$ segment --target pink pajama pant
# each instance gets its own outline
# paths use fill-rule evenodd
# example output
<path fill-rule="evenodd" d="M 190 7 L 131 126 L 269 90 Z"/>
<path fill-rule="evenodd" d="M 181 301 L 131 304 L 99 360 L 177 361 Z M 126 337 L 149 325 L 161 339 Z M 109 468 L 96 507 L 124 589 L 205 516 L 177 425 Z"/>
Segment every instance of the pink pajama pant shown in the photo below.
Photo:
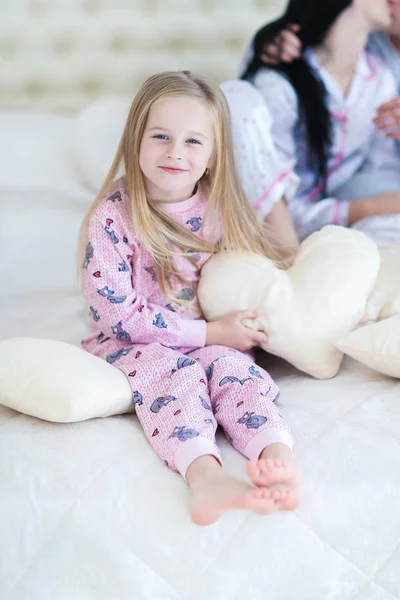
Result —
<path fill-rule="evenodd" d="M 165 347 L 158 343 L 146 345 L 136 345 L 116 359 L 114 354 L 112 364 L 125 373 L 130 380 L 137 414 L 146 436 L 157 455 L 171 468 L 177 471 L 184 477 L 188 468 L 193 461 L 201 456 L 212 455 L 222 463 L 220 451 L 215 442 L 215 434 L 218 424 L 222 427 L 231 445 L 248 459 L 257 459 L 264 448 L 270 444 L 278 442 L 285 444 L 291 448 L 292 442 L 290 431 L 274 403 L 280 391 L 266 371 L 255 365 L 251 356 L 223 346 L 212 346 L 184 352 Z"/>

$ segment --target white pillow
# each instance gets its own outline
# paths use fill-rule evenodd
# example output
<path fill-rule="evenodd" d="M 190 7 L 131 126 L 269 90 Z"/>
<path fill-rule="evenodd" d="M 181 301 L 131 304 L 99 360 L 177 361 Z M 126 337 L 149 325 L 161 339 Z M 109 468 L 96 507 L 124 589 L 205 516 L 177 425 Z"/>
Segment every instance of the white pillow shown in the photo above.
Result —
<path fill-rule="evenodd" d="M 80 182 L 71 154 L 71 135 L 76 117 L 51 114 L 40 114 L 9 110 L 0 112 L 1 145 L 0 150 L 0 176 L 1 186 L 6 189 L 13 189 L 24 190 L 28 199 L 31 191 L 38 188 L 43 189 L 84 194 L 85 190 Z"/>
<path fill-rule="evenodd" d="M 400 314 L 400 246 L 392 245 L 378 245 L 381 258 L 381 263 L 377 279 L 373 289 L 368 299 L 366 310 L 362 322 L 373 321 Z"/>
<path fill-rule="evenodd" d="M 373 324 L 362 327 L 350 333 L 337 343 L 337 347 L 343 352 L 374 370 L 393 377 L 400 378 L 400 316 L 394 316 Z"/>
<path fill-rule="evenodd" d="M 76 119 L 74 139 L 74 161 L 85 183 L 93 192 L 97 192 L 103 183 L 114 159 L 125 125 L 130 107 L 130 102 L 113 98 L 112 100 L 97 101 L 90 105 L 81 112 Z"/>
<path fill-rule="evenodd" d="M 44 339 L 24 338 L 13 338 L 0 341 L 0 404 L 29 415 L 45 420 L 63 423 L 81 421 L 97 417 L 103 417 L 130 412 L 134 409 L 131 386 L 123 373 L 105 361 L 90 354 L 78 347 L 62 342 Z"/>
<path fill-rule="evenodd" d="M 379 254 L 376 244 L 363 233 L 341 227 L 328 226 L 313 234 L 302 243 L 293 266 L 287 271 L 280 270 L 267 258 L 248 253 L 220 253 L 211 258 L 203 268 L 198 293 L 205 316 L 210 320 L 215 320 L 233 311 L 246 309 L 253 310 L 257 315 L 256 321 L 245 324 L 266 332 L 269 341 L 261 347 L 266 351 L 284 358 L 299 369 L 317 378 L 322 379 L 333 377 L 338 371 L 344 354 L 334 345 L 344 334 L 353 330 L 364 314 L 367 298 L 375 282 L 379 267 Z"/>

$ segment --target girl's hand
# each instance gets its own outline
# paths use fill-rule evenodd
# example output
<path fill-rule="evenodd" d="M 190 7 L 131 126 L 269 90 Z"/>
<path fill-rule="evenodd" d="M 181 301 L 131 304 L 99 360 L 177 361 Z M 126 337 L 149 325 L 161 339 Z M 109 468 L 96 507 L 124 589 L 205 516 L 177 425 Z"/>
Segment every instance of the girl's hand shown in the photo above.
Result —
<path fill-rule="evenodd" d="M 377 108 L 377 115 L 374 119 L 374 123 L 379 130 L 386 134 L 387 138 L 400 139 L 400 96 L 399 96 Z"/>
<path fill-rule="evenodd" d="M 207 323 L 206 345 L 223 345 L 241 351 L 249 350 L 255 346 L 258 346 L 267 341 L 267 337 L 264 333 L 250 329 L 241 322 L 245 319 L 255 319 L 257 315 L 250 311 L 239 311 L 230 314 L 214 322 Z"/>
<path fill-rule="evenodd" d="M 273 42 L 264 46 L 262 54 L 259 56 L 264 63 L 275 65 L 281 62 L 285 62 L 289 63 L 301 56 L 302 48 L 301 42 L 297 36 L 297 34 L 300 29 L 299 25 L 292 24 L 278 34 L 273 41 Z"/>

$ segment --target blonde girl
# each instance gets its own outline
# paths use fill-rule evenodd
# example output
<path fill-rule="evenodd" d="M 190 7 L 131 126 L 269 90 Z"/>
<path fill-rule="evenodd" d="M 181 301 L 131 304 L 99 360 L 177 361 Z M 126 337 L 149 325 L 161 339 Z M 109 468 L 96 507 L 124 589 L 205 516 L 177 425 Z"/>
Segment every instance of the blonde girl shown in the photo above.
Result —
<path fill-rule="evenodd" d="M 234 164 L 229 113 L 223 92 L 187 71 L 162 73 L 147 79 L 133 101 L 115 159 L 103 185 L 83 223 L 80 241 L 80 256 L 84 290 L 91 318 L 91 329 L 82 347 L 124 372 L 130 382 L 137 415 L 148 441 L 161 459 L 185 478 L 191 493 L 191 517 L 199 525 L 213 524 L 226 510 L 243 508 L 266 515 L 278 509 L 294 509 L 299 503 L 299 486 L 296 472 L 292 465 L 292 437 L 274 403 L 280 391 L 267 372 L 255 365 L 250 350 L 262 342 L 265 334 L 243 327 L 242 320 L 256 316 L 246 311 L 229 315 L 219 321 L 206 323 L 197 300 L 197 286 L 202 266 L 216 251 L 236 249 L 274 256 L 274 252 L 241 188 Z M 230 443 L 249 460 L 247 470 L 251 484 L 225 474 L 215 434 L 218 425 L 222 426 Z M 126 175 L 117 178 L 121 166 Z"/>

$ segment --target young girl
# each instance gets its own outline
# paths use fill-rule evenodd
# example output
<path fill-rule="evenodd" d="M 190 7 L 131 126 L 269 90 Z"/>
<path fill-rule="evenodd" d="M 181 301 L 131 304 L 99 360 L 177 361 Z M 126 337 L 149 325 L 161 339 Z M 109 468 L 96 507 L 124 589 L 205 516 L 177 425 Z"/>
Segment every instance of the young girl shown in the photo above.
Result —
<path fill-rule="evenodd" d="M 377 107 L 397 95 L 396 83 L 387 66 L 364 50 L 369 34 L 390 26 L 391 18 L 388 0 L 290 0 L 285 13 L 279 21 L 263 28 L 255 36 L 253 42 L 253 54 L 249 56 L 243 72 L 243 89 L 250 81 L 261 95 L 270 114 L 270 122 L 258 123 L 258 127 L 269 129 L 279 158 L 289 171 L 294 171 L 301 181 L 297 193 L 289 200 L 289 209 L 299 235 L 302 239 L 325 224 L 353 225 L 366 218 L 365 230 L 379 241 L 383 219 L 377 215 L 391 215 L 388 220 L 396 224 L 396 215 L 400 210 L 400 193 L 399 158 L 394 141 L 377 131 L 373 121 Z M 274 39 L 276 32 L 295 22 L 300 26 L 298 33 L 305 53 L 290 64 L 282 61 L 267 68 L 260 56 L 266 44 Z M 242 93 L 241 110 L 233 113 L 232 117 L 238 121 L 253 105 Z M 259 152 L 259 146 L 252 145 L 251 154 Z M 250 136 L 243 132 L 243 140 Z"/>
<path fill-rule="evenodd" d="M 180 473 L 187 481 L 191 494 L 191 515 L 195 523 L 205 525 L 215 522 L 225 510 L 242 508 L 266 515 L 278 509 L 295 509 L 300 501 L 298 478 L 292 465 L 291 434 L 274 403 L 279 393 L 276 385 L 265 371 L 255 365 L 249 350 L 263 340 L 264 334 L 252 331 L 241 324 L 242 319 L 256 317 L 248 312 L 236 313 L 212 323 L 205 323 L 196 296 L 201 267 L 215 251 L 235 248 L 271 255 L 272 251 L 239 184 L 234 165 L 228 109 L 222 92 L 188 72 L 168 72 L 153 76 L 145 82 L 133 102 L 113 165 L 83 224 L 81 238 L 84 290 L 91 314 L 91 330 L 82 347 L 120 369 L 130 381 L 137 414 L 149 443 L 166 465 Z M 249 459 L 247 470 L 253 486 L 223 473 L 221 455 L 215 441 L 217 424 L 222 426 L 231 444 Z M 115 181 L 120 166 L 124 166 L 126 176 Z"/>

